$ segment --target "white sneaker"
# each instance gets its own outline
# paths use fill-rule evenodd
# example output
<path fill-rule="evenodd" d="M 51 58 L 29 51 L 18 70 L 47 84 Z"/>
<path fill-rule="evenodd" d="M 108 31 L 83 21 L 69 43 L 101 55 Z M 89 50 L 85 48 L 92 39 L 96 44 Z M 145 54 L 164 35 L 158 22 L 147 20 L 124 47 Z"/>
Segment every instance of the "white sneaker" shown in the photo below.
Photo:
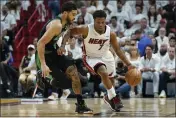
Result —
<path fill-rule="evenodd" d="M 135 92 L 134 91 L 130 91 L 130 97 L 134 98 L 135 96 Z"/>
<path fill-rule="evenodd" d="M 59 98 L 62 100 L 66 100 L 67 98 L 70 94 L 71 93 L 69 89 L 65 89 L 64 91 L 63 89 L 63 93 L 61 97 Z"/>
<path fill-rule="evenodd" d="M 104 92 L 101 92 L 100 97 L 104 97 Z"/>
<path fill-rule="evenodd" d="M 95 98 L 99 97 L 97 92 L 95 92 L 94 95 Z"/>
<path fill-rule="evenodd" d="M 48 100 L 53 100 L 54 101 L 58 99 L 58 93 L 52 92 L 52 93 L 48 98 Z"/>
<path fill-rule="evenodd" d="M 162 90 L 159 96 L 161 98 L 166 98 L 166 94 L 164 90 Z"/>

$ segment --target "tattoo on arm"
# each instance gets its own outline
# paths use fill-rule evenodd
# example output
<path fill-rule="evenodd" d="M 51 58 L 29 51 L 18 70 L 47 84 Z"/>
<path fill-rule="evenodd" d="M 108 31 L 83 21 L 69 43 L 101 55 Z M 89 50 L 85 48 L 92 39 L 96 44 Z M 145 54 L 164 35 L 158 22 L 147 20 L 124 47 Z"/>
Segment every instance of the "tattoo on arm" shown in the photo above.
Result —
<path fill-rule="evenodd" d="M 79 78 L 77 70 L 75 66 L 71 66 L 67 68 L 66 73 L 68 76 L 72 81 L 72 88 L 75 94 L 81 94 L 81 85 L 80 78 Z"/>

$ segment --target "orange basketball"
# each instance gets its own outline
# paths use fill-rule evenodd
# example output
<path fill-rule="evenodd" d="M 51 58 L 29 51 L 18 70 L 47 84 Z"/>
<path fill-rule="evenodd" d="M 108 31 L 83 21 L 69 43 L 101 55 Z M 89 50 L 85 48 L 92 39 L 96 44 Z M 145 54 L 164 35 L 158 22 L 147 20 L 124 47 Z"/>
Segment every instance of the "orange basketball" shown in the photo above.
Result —
<path fill-rule="evenodd" d="M 135 68 L 130 70 L 126 73 L 125 78 L 126 82 L 131 86 L 135 86 L 139 84 L 141 81 L 142 76 L 141 78 L 141 72 Z"/>

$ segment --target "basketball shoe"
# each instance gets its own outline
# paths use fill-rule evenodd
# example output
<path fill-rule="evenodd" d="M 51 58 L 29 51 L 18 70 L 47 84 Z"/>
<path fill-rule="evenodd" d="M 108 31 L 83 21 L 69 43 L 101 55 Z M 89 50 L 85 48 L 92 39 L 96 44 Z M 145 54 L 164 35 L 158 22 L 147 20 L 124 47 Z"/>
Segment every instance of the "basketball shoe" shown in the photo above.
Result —
<path fill-rule="evenodd" d="M 74 111 L 81 114 L 85 114 L 94 113 L 92 112 L 94 111 L 87 107 L 87 106 L 84 100 L 81 100 L 83 101 L 79 101 L 81 102 L 79 103 L 74 104 L 76 105 L 76 110 Z"/>
<path fill-rule="evenodd" d="M 109 99 L 107 95 L 105 96 L 103 97 L 105 98 L 103 98 L 106 104 L 108 104 L 112 110 L 117 112 L 120 111 L 121 108 L 123 108 L 123 104 L 122 103 L 119 95 L 117 95 L 113 98 L 110 100 Z"/>

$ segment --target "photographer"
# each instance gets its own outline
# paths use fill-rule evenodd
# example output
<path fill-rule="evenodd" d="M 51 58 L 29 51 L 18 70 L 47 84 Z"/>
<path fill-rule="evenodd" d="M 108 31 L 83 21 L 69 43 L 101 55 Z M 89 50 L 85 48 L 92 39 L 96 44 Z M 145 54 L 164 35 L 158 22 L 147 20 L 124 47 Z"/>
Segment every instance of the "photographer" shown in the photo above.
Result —
<path fill-rule="evenodd" d="M 19 81 L 23 88 L 23 90 L 25 93 L 29 93 L 29 97 L 30 96 L 32 95 L 32 91 L 31 88 L 34 82 L 32 81 L 37 77 L 30 71 L 32 70 L 28 69 L 28 66 L 32 56 L 35 52 L 35 48 L 34 45 L 29 45 L 27 49 L 28 50 L 28 54 L 27 56 L 23 56 L 22 60 L 20 64 L 19 69 L 20 74 Z"/>

